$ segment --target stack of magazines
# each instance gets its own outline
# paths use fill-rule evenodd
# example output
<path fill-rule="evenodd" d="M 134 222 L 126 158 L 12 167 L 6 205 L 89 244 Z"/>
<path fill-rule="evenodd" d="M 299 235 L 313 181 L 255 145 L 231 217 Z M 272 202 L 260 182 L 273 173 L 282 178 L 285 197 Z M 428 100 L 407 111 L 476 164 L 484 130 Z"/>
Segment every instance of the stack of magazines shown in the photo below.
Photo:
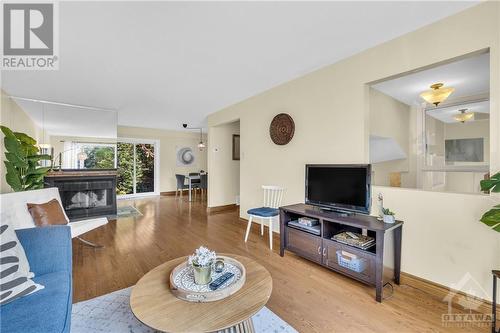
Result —
<path fill-rule="evenodd" d="M 333 236 L 332 239 L 338 242 L 356 247 L 364 250 L 368 249 L 374 245 L 375 245 L 375 239 L 372 237 L 363 235 L 358 233 L 348 232 L 342 232 Z"/>

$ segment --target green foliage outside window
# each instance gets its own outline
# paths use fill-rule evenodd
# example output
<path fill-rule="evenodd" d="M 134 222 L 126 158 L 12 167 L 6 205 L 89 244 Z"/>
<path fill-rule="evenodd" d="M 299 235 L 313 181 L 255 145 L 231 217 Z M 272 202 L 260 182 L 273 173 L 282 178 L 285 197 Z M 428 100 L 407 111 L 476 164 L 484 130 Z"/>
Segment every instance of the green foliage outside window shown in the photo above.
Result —
<path fill-rule="evenodd" d="M 87 158 L 84 162 L 84 167 L 87 169 L 111 169 L 115 168 L 115 151 L 114 147 L 110 146 L 88 146 L 84 147 L 83 151 L 87 154 Z"/>
<path fill-rule="evenodd" d="M 136 185 L 136 193 L 154 192 L 154 145 L 150 144 L 138 144 L 119 142 L 117 145 L 118 160 L 117 183 L 117 195 L 134 194 L 134 146 L 135 148 L 135 163 Z"/>

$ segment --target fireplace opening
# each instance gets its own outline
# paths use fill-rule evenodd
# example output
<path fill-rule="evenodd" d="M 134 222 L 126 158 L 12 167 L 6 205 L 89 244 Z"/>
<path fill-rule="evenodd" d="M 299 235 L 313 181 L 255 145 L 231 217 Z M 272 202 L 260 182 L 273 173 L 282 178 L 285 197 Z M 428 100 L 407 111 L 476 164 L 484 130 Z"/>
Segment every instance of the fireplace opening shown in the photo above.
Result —
<path fill-rule="evenodd" d="M 101 207 L 109 205 L 107 195 L 108 189 L 100 189 L 98 190 L 74 191 L 68 191 L 65 196 L 64 209 L 69 210 L 77 208 L 86 208 Z"/>

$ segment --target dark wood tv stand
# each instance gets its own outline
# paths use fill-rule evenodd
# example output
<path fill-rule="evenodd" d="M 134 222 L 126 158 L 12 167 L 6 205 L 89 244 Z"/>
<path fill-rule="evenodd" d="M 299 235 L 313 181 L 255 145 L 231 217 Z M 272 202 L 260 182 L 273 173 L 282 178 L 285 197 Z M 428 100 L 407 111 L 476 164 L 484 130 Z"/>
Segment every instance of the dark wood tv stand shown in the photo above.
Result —
<path fill-rule="evenodd" d="M 392 231 L 394 235 L 394 282 L 399 285 L 400 281 L 401 255 L 402 230 L 403 222 L 398 220 L 393 224 L 387 224 L 380 221 L 375 217 L 361 214 L 356 214 L 347 216 L 333 212 L 325 211 L 317 207 L 304 204 L 296 204 L 280 207 L 280 255 L 284 256 L 285 249 L 334 271 L 345 275 L 367 284 L 376 286 L 376 301 L 381 302 L 383 289 L 384 247 L 384 237 L 386 232 Z M 332 240 L 332 236 L 342 231 L 362 232 L 362 230 L 367 230 L 367 234 L 375 238 L 376 242 L 370 249 L 364 250 Z M 336 252 L 340 250 L 353 254 L 365 261 L 365 269 L 359 273 L 339 265 Z M 321 227 L 321 235 L 316 235 L 288 226 L 288 222 L 298 219 L 300 217 L 308 217 L 318 219 Z"/>

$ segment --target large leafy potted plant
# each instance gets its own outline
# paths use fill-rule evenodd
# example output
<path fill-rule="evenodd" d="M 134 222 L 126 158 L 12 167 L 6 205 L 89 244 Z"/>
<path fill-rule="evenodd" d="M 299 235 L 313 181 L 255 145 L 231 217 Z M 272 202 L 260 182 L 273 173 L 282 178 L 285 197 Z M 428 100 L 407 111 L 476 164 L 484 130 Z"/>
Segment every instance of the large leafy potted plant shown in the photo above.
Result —
<path fill-rule="evenodd" d="M 500 204 L 496 205 L 484 214 L 480 220 L 482 222 L 494 230 L 500 233 Z M 481 191 L 489 191 L 497 193 L 500 193 L 500 171 L 488 179 L 480 181 Z"/>
<path fill-rule="evenodd" d="M 39 162 L 43 160 L 52 160 L 50 155 L 39 154 L 40 150 L 36 145 L 36 140 L 24 133 L 15 132 L 4 126 L 0 126 L 0 128 L 4 135 L 5 159 L 4 163 L 6 168 L 6 181 L 11 187 L 16 192 L 43 188 L 44 181 L 44 177 L 50 169 L 49 167 L 40 167 Z"/>

